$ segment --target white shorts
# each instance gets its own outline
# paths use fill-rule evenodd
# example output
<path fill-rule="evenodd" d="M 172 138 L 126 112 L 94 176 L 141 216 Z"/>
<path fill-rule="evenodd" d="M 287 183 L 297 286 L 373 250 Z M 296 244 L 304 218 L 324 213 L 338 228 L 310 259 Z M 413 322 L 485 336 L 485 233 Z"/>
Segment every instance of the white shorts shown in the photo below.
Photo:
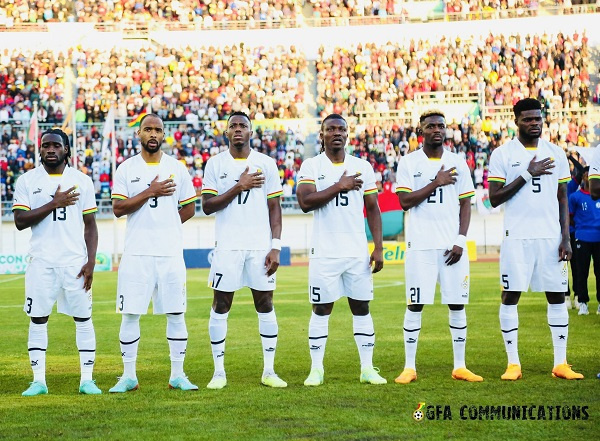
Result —
<path fill-rule="evenodd" d="M 224 292 L 233 292 L 245 287 L 260 291 L 274 291 L 276 288 L 276 274 L 269 276 L 266 275 L 265 261 L 266 257 L 270 250 L 223 250 L 215 249 L 212 260 L 208 281 L 208 286 L 216 290 Z"/>
<path fill-rule="evenodd" d="M 33 258 L 26 270 L 25 279 L 25 298 L 24 311 L 31 317 L 42 317 L 49 316 L 55 303 L 57 303 L 57 312 L 79 318 L 90 318 L 92 313 L 92 291 L 85 291 L 83 287 L 84 283 L 84 277 L 76 278 L 83 265 L 64 267 L 47 267 L 48 264 Z"/>
<path fill-rule="evenodd" d="M 405 261 L 405 279 L 407 304 L 433 304 L 437 282 L 439 281 L 440 287 L 442 304 L 454 304 L 463 305 L 468 304 L 470 283 L 468 254 L 465 249 L 461 259 L 453 265 L 446 265 L 447 256 L 443 256 L 446 250 L 407 250 Z"/>
<path fill-rule="evenodd" d="M 118 275 L 117 301 L 116 306 L 118 313 L 137 314 L 147 314 L 151 298 L 153 306 L 153 314 L 181 313 L 186 311 L 186 269 L 183 256 L 157 256 L 123 255 L 119 266 Z"/>
<path fill-rule="evenodd" d="M 373 300 L 373 279 L 369 262 L 370 258 L 367 254 L 364 258 L 353 257 L 349 258 L 311 258 L 309 262 L 309 300 L 311 304 L 321 304 L 332 303 L 344 296 L 355 300 L 368 301 Z"/>
<path fill-rule="evenodd" d="M 563 292 L 567 291 L 568 270 L 566 261 L 559 261 L 558 250 L 560 243 L 560 238 L 555 239 L 520 239 L 504 240 L 501 246 L 500 263 L 500 276 L 501 286 L 504 291 L 527 292 L 530 287 L 533 292 Z"/>

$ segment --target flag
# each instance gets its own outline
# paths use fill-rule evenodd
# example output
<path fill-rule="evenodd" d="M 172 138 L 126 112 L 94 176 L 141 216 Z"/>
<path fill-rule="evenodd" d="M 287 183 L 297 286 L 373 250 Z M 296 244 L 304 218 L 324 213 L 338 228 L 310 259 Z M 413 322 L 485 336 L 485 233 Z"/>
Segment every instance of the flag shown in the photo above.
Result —
<path fill-rule="evenodd" d="M 117 145 L 116 141 L 116 137 L 114 107 L 111 106 L 107 115 L 102 132 L 102 156 L 105 157 L 107 152 L 114 154 L 116 150 Z"/>
<path fill-rule="evenodd" d="M 383 191 L 378 194 L 378 203 L 380 207 L 382 222 L 382 231 L 384 239 L 396 236 L 401 233 L 404 227 L 404 214 L 399 202 L 397 195 L 392 191 L 393 189 L 391 183 L 386 182 L 383 187 Z M 368 240 L 372 240 L 372 236 L 366 217 L 366 209 L 364 210 L 365 220 L 365 228 Z"/>
<path fill-rule="evenodd" d="M 135 127 L 139 126 L 142 118 L 146 115 L 146 111 L 144 110 L 131 121 L 128 124 L 129 127 Z"/>
<path fill-rule="evenodd" d="M 37 145 L 38 141 L 38 137 L 39 129 L 37 117 L 37 111 L 34 110 L 32 118 L 31 118 L 28 132 L 27 137 L 27 143 L 30 144 Z"/>

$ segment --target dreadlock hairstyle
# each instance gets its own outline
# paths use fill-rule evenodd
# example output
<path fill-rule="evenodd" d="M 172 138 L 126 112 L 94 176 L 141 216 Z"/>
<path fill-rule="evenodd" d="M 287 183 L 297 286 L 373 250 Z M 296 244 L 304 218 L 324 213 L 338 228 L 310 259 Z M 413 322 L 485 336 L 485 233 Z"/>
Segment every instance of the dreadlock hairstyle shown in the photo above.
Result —
<path fill-rule="evenodd" d="M 59 135 L 61 138 L 65 147 L 67 148 L 67 154 L 65 158 L 65 164 L 69 165 L 69 160 L 71 157 L 71 148 L 69 138 L 67 134 L 62 130 L 58 128 L 53 128 L 47 130 L 43 132 L 40 139 L 44 136 L 48 134 L 52 134 Z"/>

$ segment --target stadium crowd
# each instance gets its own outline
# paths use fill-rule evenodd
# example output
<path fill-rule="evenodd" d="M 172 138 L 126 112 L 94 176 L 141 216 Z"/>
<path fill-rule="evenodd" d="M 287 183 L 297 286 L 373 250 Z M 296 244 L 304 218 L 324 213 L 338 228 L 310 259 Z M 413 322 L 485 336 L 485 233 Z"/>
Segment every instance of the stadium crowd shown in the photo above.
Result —
<path fill-rule="evenodd" d="M 352 49 L 346 48 L 321 49 L 317 61 L 317 110 L 320 116 L 334 112 L 353 116 L 362 111 L 382 111 L 406 108 L 412 105 L 415 93 L 435 91 L 485 91 L 485 105 L 511 106 L 524 97 L 536 97 L 542 101 L 545 109 L 577 108 L 586 106 L 590 100 L 589 50 L 585 33 L 581 34 L 549 36 L 545 34 L 522 37 L 515 35 L 490 34 L 486 37 L 474 37 L 450 39 L 443 37 L 439 41 L 411 40 L 406 46 L 390 43 L 385 45 L 365 44 Z"/>

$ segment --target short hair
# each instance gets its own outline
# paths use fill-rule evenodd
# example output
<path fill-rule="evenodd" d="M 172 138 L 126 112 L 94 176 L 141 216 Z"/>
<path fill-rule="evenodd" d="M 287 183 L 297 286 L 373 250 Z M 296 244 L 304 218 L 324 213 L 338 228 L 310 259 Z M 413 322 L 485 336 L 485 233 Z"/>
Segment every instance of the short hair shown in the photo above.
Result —
<path fill-rule="evenodd" d="M 245 117 L 249 122 L 251 126 L 252 123 L 250 118 L 245 112 L 241 111 L 236 111 L 232 113 L 231 113 L 227 119 L 227 127 L 230 119 L 235 116 L 238 116 Z"/>
<path fill-rule="evenodd" d="M 445 119 L 445 115 L 444 114 L 441 110 L 435 109 L 430 109 L 425 111 L 425 112 L 421 114 L 419 121 L 421 123 L 427 118 L 433 116 L 437 116 L 441 117 Z"/>
<path fill-rule="evenodd" d="M 333 113 L 324 118 L 321 124 L 321 129 L 327 120 L 342 120 L 347 123 L 347 122 L 344 117 L 339 114 Z"/>
<path fill-rule="evenodd" d="M 67 134 L 62 130 L 59 128 L 50 128 L 52 129 L 48 129 L 41 134 L 40 140 L 46 135 L 50 134 L 59 135 L 61 138 L 65 147 L 67 148 L 67 154 L 65 159 L 65 163 L 68 164 L 68 161 L 71 156 L 71 148 L 69 138 Z"/>
<path fill-rule="evenodd" d="M 162 119 L 159 115 L 152 113 L 146 113 L 140 120 L 140 127 L 141 127 L 145 119 L 149 117 L 153 117 L 159 119 L 162 123 Z"/>
<path fill-rule="evenodd" d="M 513 110 L 516 119 L 518 118 L 523 111 L 534 110 L 542 110 L 541 102 L 536 99 L 532 98 L 526 98 L 520 100 L 514 105 Z"/>

